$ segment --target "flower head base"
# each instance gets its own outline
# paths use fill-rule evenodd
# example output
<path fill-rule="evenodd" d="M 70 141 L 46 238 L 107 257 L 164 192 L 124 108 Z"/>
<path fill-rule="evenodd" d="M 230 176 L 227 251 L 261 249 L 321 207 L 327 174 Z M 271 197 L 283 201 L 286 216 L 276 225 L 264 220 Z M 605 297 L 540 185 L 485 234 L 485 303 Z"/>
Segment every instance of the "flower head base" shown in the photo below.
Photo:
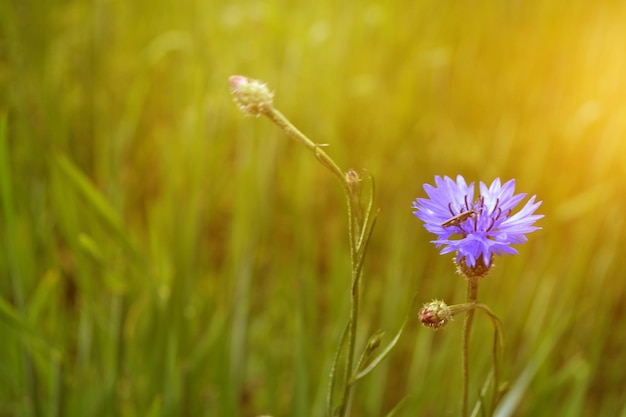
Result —
<path fill-rule="evenodd" d="M 533 214 L 542 202 L 535 202 L 536 196 L 532 196 L 520 211 L 513 213 L 513 209 L 526 197 L 525 193 L 514 195 L 515 180 L 510 180 L 503 184 L 496 178 L 489 187 L 481 181 L 479 197 L 475 199 L 474 190 L 474 182 L 468 185 L 463 177 L 459 175 L 455 181 L 448 177 L 435 176 L 435 186 L 425 183 L 424 188 L 429 198 L 418 198 L 413 205 L 415 215 L 424 222 L 424 226 L 428 231 L 437 235 L 437 239 L 432 242 L 438 247 L 444 246 L 440 254 L 456 252 L 456 262 L 460 272 L 469 278 L 476 278 L 486 275 L 493 264 L 494 255 L 511 254 L 519 253 L 510 245 L 522 243 L 527 240 L 525 234 L 540 229 L 532 224 L 544 216 Z"/>
<path fill-rule="evenodd" d="M 490 263 L 486 265 L 482 257 L 478 257 L 474 265 L 470 267 L 467 263 L 466 258 L 461 258 L 458 262 L 455 258 L 455 263 L 457 267 L 457 272 L 465 277 L 470 280 L 478 280 L 486 275 L 495 264 L 494 261 L 494 256 L 495 255 L 491 254 L 491 259 Z"/>
<path fill-rule="evenodd" d="M 234 101 L 243 112 L 249 115 L 253 115 L 258 117 L 268 111 L 273 106 L 273 94 L 269 89 L 266 84 L 260 81 L 242 76 L 234 75 L 229 78 L 232 93 L 234 97 Z"/>
<path fill-rule="evenodd" d="M 438 300 L 434 300 L 429 303 L 425 304 L 419 313 L 420 322 L 425 326 L 437 329 L 442 327 L 452 320 L 452 312 L 445 302 Z"/>

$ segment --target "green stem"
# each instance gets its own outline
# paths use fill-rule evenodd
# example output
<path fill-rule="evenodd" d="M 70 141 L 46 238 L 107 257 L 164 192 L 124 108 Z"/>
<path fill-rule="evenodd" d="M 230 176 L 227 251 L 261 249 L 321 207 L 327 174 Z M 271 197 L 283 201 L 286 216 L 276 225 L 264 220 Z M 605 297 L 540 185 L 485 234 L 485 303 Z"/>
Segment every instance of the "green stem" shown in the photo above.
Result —
<path fill-rule="evenodd" d="M 355 235 L 353 226 L 349 227 L 350 240 L 353 250 L 351 251 L 352 269 L 351 300 L 350 320 L 349 324 L 348 355 L 346 363 L 345 374 L 346 378 L 339 416 L 344 417 L 349 409 L 351 391 L 355 377 L 354 360 L 358 315 L 360 300 L 360 281 L 364 257 L 372 230 L 375 223 L 375 217 L 370 223 L 370 219 L 372 207 L 373 193 L 372 188 L 372 194 L 366 215 L 362 224 L 355 220 L 354 215 L 354 201 L 348 193 L 348 211 L 350 223 L 356 225 L 359 229 L 359 233 Z M 367 224 L 371 224 L 368 229 Z"/>
<path fill-rule="evenodd" d="M 501 370 L 500 368 L 502 352 L 504 348 L 503 332 L 501 320 L 484 304 L 477 303 L 475 308 L 479 308 L 486 312 L 490 318 L 494 327 L 494 343 L 493 348 L 494 370 L 492 413 L 499 400 L 500 392 L 500 376 Z"/>
<path fill-rule="evenodd" d="M 351 303 L 348 334 L 348 353 L 345 366 L 344 375 L 344 386 L 343 393 L 339 410 L 339 416 L 344 417 L 347 411 L 351 393 L 351 385 L 349 382 L 351 378 L 354 358 L 356 339 L 356 332 L 358 319 L 359 299 L 359 283 L 357 267 L 358 263 L 354 229 L 354 212 L 352 199 L 348 193 L 347 197 L 349 229 L 349 233 L 351 260 Z"/>
<path fill-rule="evenodd" d="M 339 416 L 344 417 L 347 411 L 350 400 L 352 386 L 351 381 L 352 377 L 356 339 L 356 334 L 358 318 L 358 312 L 360 300 L 359 293 L 358 277 L 353 273 L 351 293 L 350 325 L 348 339 L 348 354 L 345 369 L 345 377 L 343 393 Z"/>
<path fill-rule="evenodd" d="M 462 350 L 463 348 L 463 386 L 462 409 L 462 417 L 468 417 L 468 410 L 469 398 L 468 396 L 470 379 L 469 362 L 469 347 L 471 328 L 474 315 L 474 309 L 472 309 L 467 311 L 464 324 L 463 339 Z M 476 279 L 468 278 L 468 284 L 466 296 L 466 303 L 473 303 L 477 300 L 478 286 L 478 280 Z"/>
<path fill-rule="evenodd" d="M 332 172 L 340 181 L 344 189 L 347 199 L 348 221 L 351 262 L 351 304 L 347 338 L 348 342 L 348 352 L 345 365 L 343 394 L 338 410 L 341 417 L 345 416 L 349 407 L 352 386 L 351 382 L 353 374 L 354 358 L 360 298 L 360 276 L 365 247 L 362 236 L 369 220 L 369 215 L 360 224 L 358 212 L 360 202 L 358 192 L 358 187 L 351 186 L 345 174 L 323 149 L 321 145 L 312 141 L 292 124 L 283 114 L 272 106 L 264 110 L 264 115 L 275 123 L 291 138 L 302 144 L 315 154 L 318 160 Z M 332 390 L 332 386 L 328 389 Z"/>
<path fill-rule="evenodd" d="M 264 114 L 280 127 L 288 136 L 302 144 L 314 153 L 318 159 L 332 172 L 336 175 L 346 190 L 348 197 L 350 194 L 350 188 L 344 172 L 339 167 L 328 155 L 322 148 L 323 145 L 317 144 L 311 140 L 299 130 L 279 111 L 273 107 L 271 107 L 266 110 Z"/>

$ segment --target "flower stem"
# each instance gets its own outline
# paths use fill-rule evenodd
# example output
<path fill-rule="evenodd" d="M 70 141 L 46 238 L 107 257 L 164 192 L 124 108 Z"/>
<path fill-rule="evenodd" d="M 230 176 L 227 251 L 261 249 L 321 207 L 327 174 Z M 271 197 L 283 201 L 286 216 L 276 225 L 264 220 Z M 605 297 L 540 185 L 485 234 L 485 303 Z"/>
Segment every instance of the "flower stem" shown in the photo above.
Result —
<path fill-rule="evenodd" d="M 364 258 L 374 225 L 377 213 L 373 214 L 374 182 L 370 174 L 371 185 L 368 208 L 364 211 L 360 192 L 360 176 L 353 170 L 344 173 L 322 148 L 327 145 L 313 142 L 293 125 L 284 115 L 273 106 L 273 94 L 265 83 L 240 75 L 232 75 L 229 80 L 234 101 L 245 114 L 256 116 L 266 116 L 282 129 L 287 135 L 313 152 L 317 159 L 339 179 L 346 195 L 348 215 L 348 229 L 351 263 L 351 304 L 349 321 L 341 338 L 331 370 L 329 391 L 327 398 L 327 415 L 345 416 L 349 409 L 352 385 L 356 380 L 357 373 L 354 367 L 354 360 L 358 315 L 360 300 L 360 280 Z M 337 366 L 346 338 L 348 342 L 346 363 L 344 368 L 342 397 L 337 408 L 333 411 L 333 393 Z"/>
<path fill-rule="evenodd" d="M 504 348 L 503 330 L 501 321 L 485 304 L 476 303 L 475 307 L 485 311 L 491 320 L 494 327 L 494 333 L 493 356 L 494 363 L 493 378 L 493 388 L 492 393 L 493 397 L 491 411 L 492 413 L 500 399 L 500 376 L 501 370 L 502 352 Z"/>
<path fill-rule="evenodd" d="M 468 408 L 469 400 L 468 396 L 470 380 L 469 361 L 469 347 L 471 328 L 475 310 L 471 309 L 467 311 L 464 323 L 463 340 L 462 348 L 463 350 L 463 386 L 462 409 L 462 417 L 468 417 Z M 466 303 L 472 303 L 477 300 L 478 286 L 478 279 L 468 278 L 468 284 L 466 296 Z"/>
<path fill-rule="evenodd" d="M 349 321 L 347 331 L 347 356 L 344 371 L 344 385 L 337 415 L 343 417 L 348 412 L 352 385 L 355 349 L 359 307 L 360 301 L 360 279 L 365 251 L 369 237 L 364 240 L 364 234 L 367 230 L 372 231 L 367 226 L 370 221 L 371 205 L 368 209 L 368 215 L 363 219 L 358 186 L 350 182 L 347 176 L 327 153 L 323 150 L 323 146 L 312 141 L 300 131 L 279 111 L 272 106 L 272 104 L 264 107 L 262 113 L 275 123 L 291 138 L 302 144 L 315 154 L 318 160 L 338 178 L 345 191 L 347 202 L 349 236 L 351 260 L 351 304 Z M 332 391 L 333 387 L 331 382 L 329 397 L 332 403 Z"/>
<path fill-rule="evenodd" d="M 351 303 L 348 340 L 348 354 L 345 367 L 345 379 L 343 393 L 340 407 L 339 416 L 345 416 L 349 406 L 352 384 L 351 384 L 353 369 L 354 357 L 356 341 L 356 334 L 358 318 L 358 312 L 360 299 L 359 294 L 359 279 L 354 270 L 353 271 L 352 276 L 353 274 L 351 289 Z"/>
<path fill-rule="evenodd" d="M 349 194 L 349 185 L 344 173 L 339 167 L 328 155 L 322 148 L 323 145 L 317 144 L 311 140 L 299 130 L 278 110 L 271 106 L 263 113 L 275 123 L 290 137 L 303 145 L 313 152 L 320 162 L 328 168 L 338 178 L 348 194 Z"/>

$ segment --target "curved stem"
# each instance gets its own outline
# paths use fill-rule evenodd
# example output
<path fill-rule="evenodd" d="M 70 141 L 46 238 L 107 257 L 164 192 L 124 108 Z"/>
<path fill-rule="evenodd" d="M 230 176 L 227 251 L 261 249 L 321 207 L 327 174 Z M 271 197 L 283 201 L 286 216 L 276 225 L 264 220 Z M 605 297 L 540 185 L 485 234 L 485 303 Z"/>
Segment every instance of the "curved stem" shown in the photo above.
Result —
<path fill-rule="evenodd" d="M 359 215 L 361 207 L 358 188 L 351 184 L 346 175 L 322 148 L 323 145 L 317 144 L 311 140 L 294 126 L 283 114 L 272 106 L 268 106 L 262 113 L 275 123 L 291 138 L 302 144 L 315 154 L 318 160 L 332 172 L 340 181 L 346 194 L 348 215 L 348 230 L 350 246 L 351 266 L 351 303 L 350 314 L 347 331 L 348 349 L 344 373 L 344 384 L 341 402 L 338 409 L 338 416 L 345 416 L 349 407 L 352 384 L 355 348 L 360 298 L 360 279 L 365 249 L 368 239 L 364 239 L 372 208 L 371 200 L 368 209 L 367 215 L 364 219 Z M 328 408 L 331 413 L 332 392 L 330 393 Z M 332 374 L 330 391 L 332 391 L 334 376 Z"/>
<path fill-rule="evenodd" d="M 468 413 L 469 395 L 468 397 L 470 379 L 469 362 L 469 347 L 471 328 L 474 315 L 474 308 L 467 311 L 464 323 L 463 340 L 462 348 L 463 352 L 463 386 L 462 409 L 461 417 L 467 417 Z M 478 288 L 478 280 L 476 279 L 468 278 L 468 284 L 466 296 L 466 302 L 471 303 L 475 302 L 477 298 Z"/>
<path fill-rule="evenodd" d="M 280 127 L 288 136 L 302 144 L 314 153 L 318 159 L 323 164 L 332 172 L 336 175 L 346 190 L 347 194 L 350 195 L 350 188 L 344 172 L 339 167 L 328 155 L 322 148 L 323 145 L 317 144 L 311 140 L 299 130 L 279 111 L 273 107 L 271 107 L 263 113 Z"/>
<path fill-rule="evenodd" d="M 502 359 L 502 352 L 504 348 L 503 331 L 502 324 L 499 318 L 484 304 L 476 303 L 475 307 L 484 310 L 490 318 L 494 327 L 494 341 L 493 348 L 494 370 L 492 412 L 498 402 L 500 394 L 500 375 L 501 371 L 500 366 Z"/>

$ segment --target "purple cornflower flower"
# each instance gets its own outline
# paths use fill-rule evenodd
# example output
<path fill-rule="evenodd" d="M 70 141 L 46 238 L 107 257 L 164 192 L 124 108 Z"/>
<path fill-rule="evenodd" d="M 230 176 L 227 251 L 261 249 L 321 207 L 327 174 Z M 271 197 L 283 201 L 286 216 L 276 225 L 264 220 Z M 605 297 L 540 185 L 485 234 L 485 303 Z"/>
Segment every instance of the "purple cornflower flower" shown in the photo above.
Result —
<path fill-rule="evenodd" d="M 527 241 L 525 234 L 540 229 L 532 224 L 544 216 L 533 214 L 542 202 L 535 202 L 536 196 L 532 196 L 520 211 L 513 213 L 513 209 L 526 197 L 526 193 L 514 195 L 515 180 L 510 180 L 502 185 L 500 179 L 496 178 L 489 187 L 484 183 L 480 182 L 480 196 L 474 199 L 474 182 L 468 185 L 462 176 L 458 174 L 456 182 L 447 176 L 443 177 L 435 176 L 435 186 L 425 183 L 424 188 L 429 198 L 418 198 L 413 204 L 414 214 L 424 222 L 424 226 L 428 231 L 437 235 L 437 239 L 432 241 L 438 247 L 445 245 L 440 254 L 456 252 L 456 262 L 464 274 L 469 270 L 473 276 L 482 276 L 487 273 L 493 261 L 494 255 L 511 254 L 519 253 L 511 245 Z"/>

